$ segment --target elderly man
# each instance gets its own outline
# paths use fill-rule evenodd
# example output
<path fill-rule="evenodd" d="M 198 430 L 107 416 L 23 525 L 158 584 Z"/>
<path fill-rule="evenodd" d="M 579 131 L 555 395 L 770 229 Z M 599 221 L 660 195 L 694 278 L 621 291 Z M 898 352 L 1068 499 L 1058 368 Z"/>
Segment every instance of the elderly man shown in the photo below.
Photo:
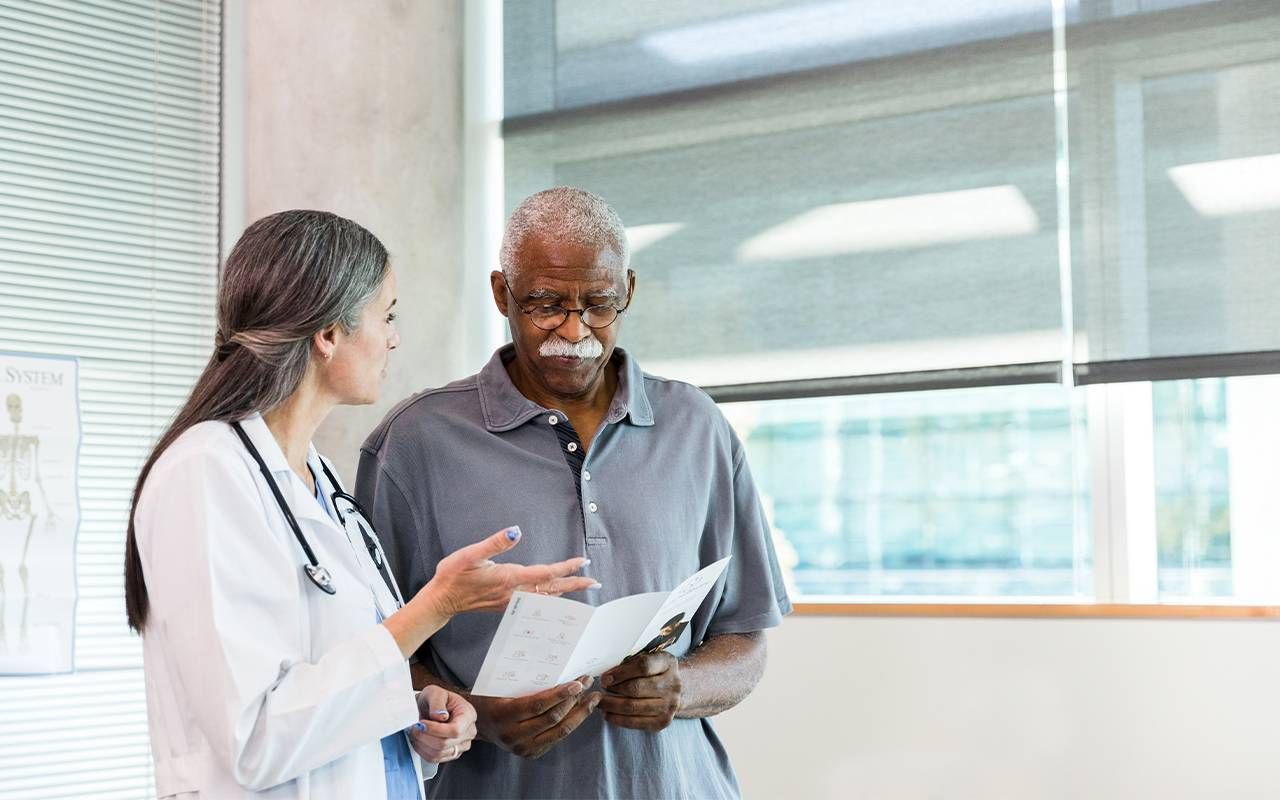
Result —
<path fill-rule="evenodd" d="M 594 680 L 574 681 L 527 697 L 508 699 L 473 696 L 480 735 L 470 753 L 445 767 L 427 788 L 432 797 L 621 798 L 726 798 L 739 796 L 736 778 L 709 718 L 735 705 L 751 691 L 765 669 L 764 629 L 777 625 L 790 607 L 741 443 L 711 400 L 694 386 L 645 374 L 633 358 L 614 344 L 636 289 L 624 229 L 614 209 L 589 191 L 563 187 L 537 193 L 520 204 L 508 222 L 491 290 L 498 309 L 509 321 L 512 338 L 477 375 L 408 398 L 389 414 L 363 445 L 356 491 L 380 531 L 394 571 L 407 594 L 427 583 L 439 559 L 495 529 L 517 523 L 526 535 L 516 558 L 545 563 L 585 554 L 600 588 L 577 598 L 595 604 L 636 593 L 669 590 L 699 568 L 732 554 L 727 572 L 671 647 L 634 657 Z M 416 679 L 464 691 L 473 684 L 500 619 L 496 613 L 459 615 L 417 654 Z"/>

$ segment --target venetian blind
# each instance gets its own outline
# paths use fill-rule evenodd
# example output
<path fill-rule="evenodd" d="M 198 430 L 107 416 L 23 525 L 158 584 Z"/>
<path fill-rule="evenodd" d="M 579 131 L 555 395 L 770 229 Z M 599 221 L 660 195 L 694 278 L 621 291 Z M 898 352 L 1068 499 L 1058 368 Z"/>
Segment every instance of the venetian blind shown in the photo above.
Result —
<path fill-rule="evenodd" d="M 504 5 L 504 130 L 507 208 L 547 185 L 573 184 L 599 192 L 618 210 L 629 230 L 640 289 L 621 341 L 654 370 L 709 386 L 770 382 L 851 379 L 828 387 L 805 384 L 799 394 L 1058 380 L 1066 362 L 1082 382 L 1280 371 L 1280 329 L 1272 323 L 1280 285 L 1271 278 L 1280 235 L 1280 5 L 1268 0 L 995 0 L 975 4 L 938 0 L 721 0 L 692 4 L 648 4 L 611 0 L 508 0 Z"/>
<path fill-rule="evenodd" d="M 217 276 L 219 174 L 220 0 L 0 0 L 0 350 L 79 358 L 82 434 L 79 471 L 80 524 L 76 549 L 78 578 L 74 674 L 0 678 L 0 798 L 140 798 L 153 795 L 139 640 L 127 631 L 122 594 L 122 554 L 129 498 L 140 462 L 185 395 L 209 354 Z"/>

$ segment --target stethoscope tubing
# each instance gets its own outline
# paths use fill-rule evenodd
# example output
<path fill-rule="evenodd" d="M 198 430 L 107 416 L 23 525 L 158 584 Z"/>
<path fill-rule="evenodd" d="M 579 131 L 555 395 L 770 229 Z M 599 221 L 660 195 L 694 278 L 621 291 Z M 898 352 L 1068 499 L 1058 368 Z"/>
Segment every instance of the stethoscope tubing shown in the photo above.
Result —
<path fill-rule="evenodd" d="M 320 564 L 273 475 L 258 450 L 244 430 L 240 422 L 232 422 L 233 429 L 258 466 L 289 526 L 309 562 L 303 567 L 309 579 L 326 594 L 337 594 L 329 572 Z M 327 464 L 321 458 L 321 467 L 334 490 L 331 500 L 340 525 L 345 529 L 346 517 L 338 507 L 337 500 L 342 499 L 351 506 L 348 513 L 354 512 L 356 516 L 355 523 L 362 536 L 366 548 L 388 590 L 398 606 L 404 606 L 404 600 L 388 571 L 386 559 L 372 526 L 359 503 L 354 497 L 341 490 L 339 482 Z"/>

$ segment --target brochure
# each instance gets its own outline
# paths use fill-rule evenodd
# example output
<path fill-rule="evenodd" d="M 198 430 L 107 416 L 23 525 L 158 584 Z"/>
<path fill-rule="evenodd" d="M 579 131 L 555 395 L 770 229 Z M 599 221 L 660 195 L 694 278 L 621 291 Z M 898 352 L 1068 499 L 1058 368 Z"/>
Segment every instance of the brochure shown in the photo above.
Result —
<path fill-rule="evenodd" d="M 732 557 L 727 557 L 700 570 L 670 592 L 644 593 L 621 598 L 597 607 L 569 599 L 526 592 L 514 592 L 471 692 L 479 696 L 516 697 L 534 693 L 585 675 L 596 676 L 616 666 L 631 655 L 642 652 L 658 652 L 676 642 Z"/>

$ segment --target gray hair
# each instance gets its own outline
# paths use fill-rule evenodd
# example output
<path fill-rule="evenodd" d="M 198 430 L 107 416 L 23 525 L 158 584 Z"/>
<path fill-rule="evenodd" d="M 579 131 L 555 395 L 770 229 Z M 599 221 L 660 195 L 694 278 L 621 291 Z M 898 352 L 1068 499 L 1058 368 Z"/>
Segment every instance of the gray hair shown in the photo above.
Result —
<path fill-rule="evenodd" d="M 128 524 L 125 558 L 125 601 L 130 628 L 141 633 L 148 617 L 149 600 L 135 538 L 134 513 L 141 490 L 158 457 L 186 430 L 199 423 L 212 420 L 231 422 L 278 407 L 297 390 L 311 360 L 311 337 L 335 323 L 348 332 L 355 331 L 365 306 L 378 292 L 388 270 L 388 252 L 371 232 L 351 220 L 323 211 L 290 210 L 268 216 L 250 225 L 238 240 L 225 265 L 219 290 L 215 349 L 185 403 L 144 464 L 135 486 Z"/>
<path fill-rule="evenodd" d="M 562 186 L 538 192 L 524 199 L 512 213 L 507 222 L 500 251 L 501 270 L 510 277 L 518 271 L 517 256 L 529 236 L 534 233 L 547 235 L 556 240 L 608 247 L 618 254 L 624 268 L 629 266 L 630 253 L 625 228 L 617 212 L 600 196 L 581 188 Z"/>

